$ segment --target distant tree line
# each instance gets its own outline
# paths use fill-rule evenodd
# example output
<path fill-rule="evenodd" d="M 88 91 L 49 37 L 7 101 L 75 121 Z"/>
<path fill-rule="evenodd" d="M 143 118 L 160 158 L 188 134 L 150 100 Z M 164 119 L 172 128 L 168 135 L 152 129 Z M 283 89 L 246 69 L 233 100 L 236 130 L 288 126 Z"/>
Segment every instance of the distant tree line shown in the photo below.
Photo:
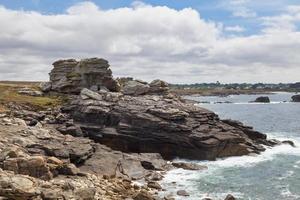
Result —
<path fill-rule="evenodd" d="M 253 89 L 278 90 L 300 90 L 300 82 L 292 83 L 227 83 L 223 84 L 217 81 L 218 82 L 212 83 L 205 83 L 185 84 L 171 84 L 172 89 L 173 88 L 184 89 L 213 89 L 217 88 L 226 89 L 240 89 L 249 90 Z"/>

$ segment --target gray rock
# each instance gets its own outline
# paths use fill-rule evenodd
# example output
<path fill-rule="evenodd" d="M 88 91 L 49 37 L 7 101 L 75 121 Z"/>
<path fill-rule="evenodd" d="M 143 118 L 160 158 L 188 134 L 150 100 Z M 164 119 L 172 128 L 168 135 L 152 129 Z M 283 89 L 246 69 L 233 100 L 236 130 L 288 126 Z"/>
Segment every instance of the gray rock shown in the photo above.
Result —
<path fill-rule="evenodd" d="M 51 89 L 58 92 L 69 93 L 79 93 L 82 88 L 99 88 L 103 85 L 111 91 L 119 91 L 120 87 L 117 81 L 113 79 L 111 70 L 109 69 L 109 65 L 107 60 L 96 58 L 90 58 L 88 59 L 84 59 L 80 61 L 77 61 L 73 59 L 64 60 L 60 60 L 53 63 L 54 67 L 50 74 L 50 81 L 52 85 Z"/>
<path fill-rule="evenodd" d="M 269 97 L 265 96 L 260 97 L 256 98 L 257 99 L 253 102 L 266 103 L 270 103 L 270 101 Z"/>
<path fill-rule="evenodd" d="M 191 196 L 186 192 L 188 191 L 182 190 L 178 190 L 177 193 L 178 196 L 186 196 L 184 197 Z"/>
<path fill-rule="evenodd" d="M 39 84 L 39 89 L 40 87 L 41 91 L 45 92 L 49 92 L 51 90 L 52 86 L 51 82 L 42 82 Z"/>
<path fill-rule="evenodd" d="M 295 95 L 293 96 L 292 97 L 292 102 L 300 102 L 300 95 Z"/>
<path fill-rule="evenodd" d="M 103 97 L 98 93 L 93 91 L 86 88 L 84 88 L 83 90 L 82 88 L 80 95 L 88 97 L 92 99 L 101 101 Z"/>
<path fill-rule="evenodd" d="M 236 198 L 230 194 L 228 194 L 224 200 L 236 200 Z"/>
<path fill-rule="evenodd" d="M 128 81 L 125 85 L 123 89 L 123 93 L 127 95 L 139 95 L 146 94 L 149 90 L 150 89 L 149 85 L 136 81 Z"/>

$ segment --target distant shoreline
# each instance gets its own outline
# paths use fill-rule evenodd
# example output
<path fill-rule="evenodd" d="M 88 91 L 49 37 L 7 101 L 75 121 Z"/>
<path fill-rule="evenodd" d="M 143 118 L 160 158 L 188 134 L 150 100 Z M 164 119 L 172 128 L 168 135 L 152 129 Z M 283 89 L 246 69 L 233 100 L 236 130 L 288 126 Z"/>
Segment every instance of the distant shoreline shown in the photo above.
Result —
<path fill-rule="evenodd" d="M 172 88 L 170 92 L 177 95 L 182 96 L 220 96 L 239 95 L 259 95 L 257 94 L 264 95 L 271 95 L 275 93 L 276 92 L 298 92 L 294 90 L 275 90 L 255 89 L 240 90 L 236 89 L 195 89 L 197 88 L 189 89 L 184 89 Z"/>

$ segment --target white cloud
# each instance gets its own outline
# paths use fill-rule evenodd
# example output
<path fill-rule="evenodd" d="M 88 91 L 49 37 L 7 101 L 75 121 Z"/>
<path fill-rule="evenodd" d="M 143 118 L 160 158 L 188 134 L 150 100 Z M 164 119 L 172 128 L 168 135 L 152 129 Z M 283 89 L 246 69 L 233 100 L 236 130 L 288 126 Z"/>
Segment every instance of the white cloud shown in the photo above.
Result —
<path fill-rule="evenodd" d="M 256 12 L 253 11 L 245 7 L 241 7 L 234 9 L 234 10 L 232 14 L 233 16 L 238 17 L 249 18 L 253 18 L 257 16 Z"/>
<path fill-rule="evenodd" d="M 231 32 L 235 32 L 240 33 L 245 31 L 245 28 L 240 26 L 227 26 L 226 28 L 225 26 L 225 31 Z"/>
<path fill-rule="evenodd" d="M 0 79 L 37 80 L 46 80 L 53 61 L 63 58 L 103 57 L 109 60 L 115 76 L 131 76 L 147 80 L 159 78 L 172 82 L 212 82 L 217 80 L 229 82 L 239 81 L 243 82 L 247 81 L 251 82 L 294 81 L 298 80 L 300 57 L 298 53 L 300 49 L 300 33 L 293 29 L 289 29 L 286 33 L 270 30 L 260 35 L 246 36 L 236 36 L 232 38 L 225 37 L 222 31 L 241 32 L 244 28 L 239 26 L 222 28 L 222 24 L 205 21 L 196 10 L 189 8 L 178 10 L 172 9 L 165 6 L 153 6 L 135 2 L 132 6 L 117 9 L 103 10 L 90 2 L 83 2 L 68 8 L 66 14 L 47 15 L 36 12 L 15 11 L 0 7 Z"/>
<path fill-rule="evenodd" d="M 263 21 L 263 25 L 266 27 L 262 30 L 265 32 L 288 32 L 297 31 L 298 28 L 296 24 L 300 22 L 300 6 L 288 6 L 284 13 L 276 16 L 268 17 L 262 17 L 261 20 Z"/>

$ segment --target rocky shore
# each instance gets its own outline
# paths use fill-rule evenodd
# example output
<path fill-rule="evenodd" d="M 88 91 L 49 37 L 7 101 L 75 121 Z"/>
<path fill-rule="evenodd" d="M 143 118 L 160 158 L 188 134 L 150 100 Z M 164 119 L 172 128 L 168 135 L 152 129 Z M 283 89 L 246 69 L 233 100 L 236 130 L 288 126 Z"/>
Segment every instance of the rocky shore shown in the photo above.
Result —
<path fill-rule="evenodd" d="M 161 80 L 155 80 L 150 83 L 130 78 L 122 78 L 114 79 L 107 60 L 92 58 L 79 61 L 73 59 L 56 61 L 50 75 L 50 82 L 40 84 L 41 91 L 29 90 L 24 90 L 18 94 L 35 96 L 46 95 L 60 95 L 68 99 L 61 105 L 42 110 L 15 103 L 6 104 L 7 111 L 0 113 L 0 199 L 13 199 L 17 200 L 38 199 L 109 199 L 116 200 L 120 199 L 147 200 L 162 199 L 169 200 L 179 196 L 180 200 L 189 194 L 180 190 L 175 194 L 163 197 L 159 195 L 159 191 L 165 190 L 158 184 L 168 170 L 175 168 L 182 168 L 186 170 L 205 170 L 206 167 L 188 163 L 172 162 L 174 158 L 201 160 L 213 160 L 224 157 L 257 154 L 265 150 L 265 146 L 273 146 L 282 143 L 276 140 L 268 140 L 266 135 L 255 130 L 237 121 L 229 120 L 222 120 L 213 112 L 193 105 L 180 97 L 169 93 L 168 83 Z M 225 199 L 235 199 L 229 195 Z"/>

